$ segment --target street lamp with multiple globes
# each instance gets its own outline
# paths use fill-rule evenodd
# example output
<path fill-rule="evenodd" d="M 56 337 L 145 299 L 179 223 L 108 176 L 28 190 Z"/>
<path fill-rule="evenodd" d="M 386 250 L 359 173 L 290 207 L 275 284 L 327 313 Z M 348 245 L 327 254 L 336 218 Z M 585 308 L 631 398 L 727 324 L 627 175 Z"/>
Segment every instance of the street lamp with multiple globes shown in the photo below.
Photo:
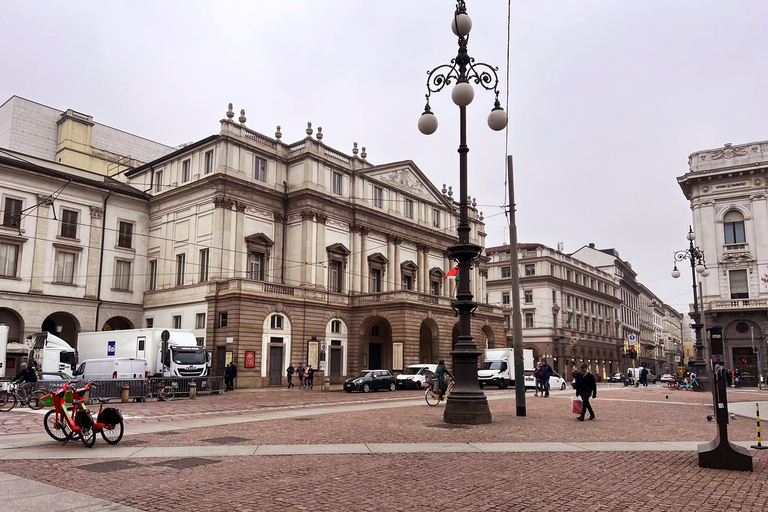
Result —
<path fill-rule="evenodd" d="M 448 248 L 449 254 L 457 263 L 459 270 L 456 300 L 453 305 L 459 316 L 459 336 L 452 352 L 454 371 L 456 383 L 446 402 L 444 422 L 456 424 L 485 424 L 491 422 L 491 416 L 486 397 L 479 386 L 477 378 L 477 365 L 480 352 L 474 342 L 471 333 L 471 317 L 477 305 L 473 300 L 469 279 L 472 263 L 481 253 L 483 247 L 470 242 L 470 226 L 468 217 L 467 170 L 466 108 L 474 98 L 473 83 L 495 93 L 495 103 L 488 117 L 488 123 L 491 129 L 497 131 L 503 130 L 507 124 L 507 116 L 499 101 L 497 68 L 483 63 L 476 63 L 466 50 L 472 25 L 471 18 L 467 15 L 465 1 L 458 0 L 451 26 L 453 32 L 458 38 L 458 55 L 448 64 L 440 65 L 427 73 L 427 101 L 425 109 L 418 122 L 418 128 L 425 136 L 436 132 L 438 122 L 430 108 L 429 101 L 431 94 L 441 91 L 448 85 L 455 83 L 450 96 L 460 109 L 460 139 L 459 152 L 460 192 L 458 235 L 458 244 Z"/>
<path fill-rule="evenodd" d="M 689 249 L 674 252 L 674 268 L 671 274 L 673 278 L 679 278 L 681 273 L 677 268 L 677 263 L 687 259 L 690 263 L 692 275 L 693 300 L 694 312 L 690 316 L 694 322 L 691 327 L 695 330 L 695 348 L 696 354 L 694 362 L 694 366 L 696 369 L 697 379 L 700 383 L 702 389 L 708 387 L 709 383 L 705 373 L 706 363 L 704 360 L 703 348 L 701 314 L 703 313 L 699 310 L 698 295 L 698 286 L 697 273 L 703 277 L 707 277 L 710 273 L 706 266 L 704 254 L 702 250 L 694 245 L 695 234 L 689 225 L 689 231 L 687 235 L 689 242 Z"/>

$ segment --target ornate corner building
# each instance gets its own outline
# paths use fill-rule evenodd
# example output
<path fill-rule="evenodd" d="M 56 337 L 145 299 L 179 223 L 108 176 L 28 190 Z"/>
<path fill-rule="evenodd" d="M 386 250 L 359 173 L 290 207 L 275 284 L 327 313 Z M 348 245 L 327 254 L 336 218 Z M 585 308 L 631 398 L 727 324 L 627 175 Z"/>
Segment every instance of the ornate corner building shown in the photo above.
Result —
<path fill-rule="evenodd" d="M 717 325 L 723 327 L 727 366 L 740 371 L 742 385 L 757 385 L 760 372 L 765 376 L 768 360 L 766 356 L 768 332 L 768 188 L 765 183 L 768 176 L 768 141 L 738 145 L 726 144 L 722 148 L 698 151 L 690 155 L 688 172 L 677 179 L 685 196 L 690 202 L 697 245 L 704 253 L 710 276 L 700 278 L 702 288 L 703 318 L 705 329 Z"/>
<path fill-rule="evenodd" d="M 324 144 L 322 128 L 307 124 L 305 139 L 285 144 L 280 127 L 270 136 L 248 129 L 244 110 L 236 120 L 231 103 L 220 123 L 219 133 L 174 149 L 95 123 L 91 117 L 72 111 L 61 112 L 14 96 L 0 108 L 0 120 L 9 119 L 10 131 L 0 134 L 0 187 L 3 215 L 0 231 L 0 322 L 10 326 L 12 342 L 43 330 L 54 331 L 75 347 L 78 332 L 106 329 L 161 327 L 190 329 L 212 354 L 215 374 L 233 359 L 240 369 L 237 382 L 244 387 L 282 385 L 286 366 L 301 362 L 326 371 L 333 384 L 368 367 L 398 371 L 410 364 L 447 359 L 459 333 L 452 305 L 456 285 L 444 276 L 454 265 L 445 250 L 456 242 L 458 205 L 445 185 L 439 191 L 411 160 L 375 165 L 368 161 L 366 149 L 354 143 L 350 155 Z M 502 309 L 484 303 L 487 259 L 479 258 L 468 277 L 478 304 L 471 331 L 480 348 L 505 345 Z M 469 208 L 473 243 L 485 246 L 483 217 L 474 206 Z"/>

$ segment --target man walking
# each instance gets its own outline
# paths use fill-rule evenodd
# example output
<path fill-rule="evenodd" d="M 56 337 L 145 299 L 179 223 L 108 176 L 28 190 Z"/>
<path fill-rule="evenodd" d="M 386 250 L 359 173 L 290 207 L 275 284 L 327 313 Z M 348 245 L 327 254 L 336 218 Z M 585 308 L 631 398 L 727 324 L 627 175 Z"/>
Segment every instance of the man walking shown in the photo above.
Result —
<path fill-rule="evenodd" d="M 590 398 L 596 398 L 596 381 L 594 375 L 588 371 L 588 366 L 586 363 L 582 363 L 580 369 L 580 373 L 576 380 L 576 393 L 582 400 L 582 406 L 581 415 L 576 419 L 583 422 L 587 409 L 590 414 L 589 420 L 593 420 L 595 416 L 594 412 L 589 402 Z"/>
<path fill-rule="evenodd" d="M 292 381 L 295 370 L 292 364 L 293 363 L 289 363 L 289 366 L 286 371 L 288 383 L 288 389 L 290 389 L 294 387 L 294 385 Z"/>
<path fill-rule="evenodd" d="M 550 393 L 550 385 L 549 380 L 552 375 L 553 371 L 550 365 L 549 365 L 545 359 L 541 364 L 540 371 L 540 377 L 542 382 L 543 388 L 543 392 L 545 397 L 549 397 Z"/>
<path fill-rule="evenodd" d="M 644 386 L 642 387 L 647 387 L 648 369 L 643 364 L 640 374 L 639 382 Z"/>

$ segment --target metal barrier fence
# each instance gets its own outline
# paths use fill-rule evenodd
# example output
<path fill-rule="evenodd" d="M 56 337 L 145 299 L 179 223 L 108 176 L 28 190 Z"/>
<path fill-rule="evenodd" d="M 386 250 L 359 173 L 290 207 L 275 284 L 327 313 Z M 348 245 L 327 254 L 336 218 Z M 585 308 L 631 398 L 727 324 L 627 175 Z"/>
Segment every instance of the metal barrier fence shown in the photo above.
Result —
<path fill-rule="evenodd" d="M 191 381 L 196 383 L 196 394 L 209 394 L 213 393 L 220 394 L 225 392 L 224 377 L 209 376 L 207 377 L 161 377 L 149 379 L 149 387 L 154 393 L 160 387 L 169 386 L 173 386 L 175 394 L 180 395 L 188 395 Z"/>
<path fill-rule="evenodd" d="M 174 387 L 176 395 L 188 395 L 191 381 L 196 383 L 196 394 L 224 393 L 225 387 L 223 377 L 207 376 L 209 377 L 184 377 L 137 379 L 124 379 L 92 380 L 93 385 L 90 391 L 90 398 L 121 398 L 123 385 L 128 384 L 129 388 L 129 399 L 141 399 L 151 390 L 154 394 L 160 386 L 177 384 Z M 47 392 L 51 392 L 62 387 L 64 381 L 48 381 L 40 380 L 37 385 L 38 389 L 42 388 Z M 70 387 L 80 387 L 86 383 L 82 380 L 71 380 Z"/>

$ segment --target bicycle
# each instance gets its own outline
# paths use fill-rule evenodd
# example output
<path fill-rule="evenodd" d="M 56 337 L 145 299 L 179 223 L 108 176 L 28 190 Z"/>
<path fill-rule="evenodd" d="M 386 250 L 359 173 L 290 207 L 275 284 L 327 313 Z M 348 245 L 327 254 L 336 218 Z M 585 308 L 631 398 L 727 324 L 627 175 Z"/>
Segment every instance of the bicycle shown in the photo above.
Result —
<path fill-rule="evenodd" d="M 33 389 L 28 396 L 22 396 L 19 389 L 20 385 L 17 383 L 9 383 L 7 390 L 0 391 L 0 412 L 10 412 L 17 404 L 26 405 L 35 410 L 41 409 L 44 405 L 39 401 L 47 393 L 43 390 L 37 390 Z"/>
<path fill-rule="evenodd" d="M 109 445 L 115 445 L 122 439 L 124 432 L 124 424 L 122 415 L 118 408 L 104 408 L 104 403 L 108 403 L 111 399 L 95 399 L 101 404 L 95 421 L 92 412 L 87 407 L 83 396 L 93 385 L 89 381 L 83 388 L 71 390 L 66 382 L 63 387 L 44 397 L 45 401 L 50 397 L 54 410 L 49 411 L 44 418 L 44 426 L 47 433 L 55 440 L 66 443 L 72 439 L 80 439 L 86 447 L 93 447 L 98 432 Z M 67 408 L 66 403 L 71 400 L 72 406 L 71 410 Z"/>
<path fill-rule="evenodd" d="M 446 400 L 448 396 L 452 390 L 454 385 L 454 380 L 449 380 L 447 388 L 445 392 L 442 396 L 439 396 L 439 391 L 435 391 L 435 387 L 438 387 L 434 383 L 427 388 L 425 392 L 425 399 L 428 405 L 433 406 L 439 405 L 440 401 Z"/>
<path fill-rule="evenodd" d="M 158 388 L 153 391 L 150 385 L 147 390 L 144 396 L 144 402 L 150 402 L 154 396 L 158 401 L 170 401 L 174 399 L 176 392 L 178 392 L 178 382 L 174 381 L 169 384 L 164 385 L 162 388 Z"/>

